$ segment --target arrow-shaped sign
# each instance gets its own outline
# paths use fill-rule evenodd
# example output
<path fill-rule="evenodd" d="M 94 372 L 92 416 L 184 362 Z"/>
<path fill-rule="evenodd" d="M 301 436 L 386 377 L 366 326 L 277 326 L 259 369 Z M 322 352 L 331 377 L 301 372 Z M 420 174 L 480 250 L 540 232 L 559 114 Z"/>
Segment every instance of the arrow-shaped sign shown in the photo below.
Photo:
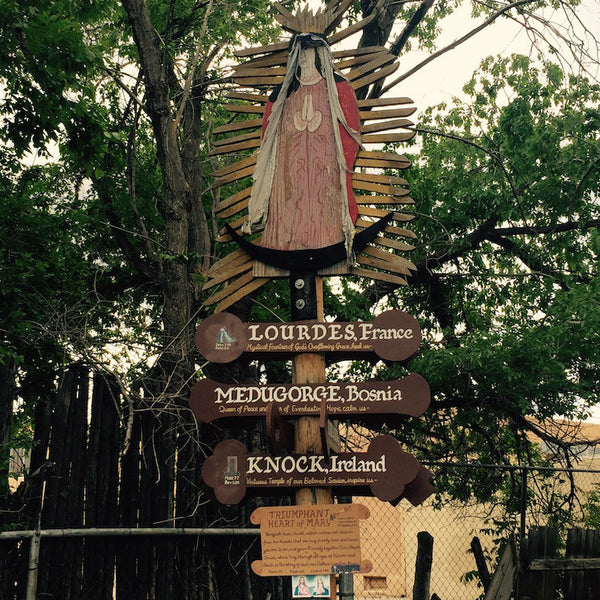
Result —
<path fill-rule="evenodd" d="M 405 361 L 417 352 L 421 338 L 421 332 L 417 321 L 407 313 L 395 309 L 380 314 L 371 322 L 327 322 L 307 321 L 287 323 L 244 323 L 237 317 L 229 313 L 216 313 L 203 320 L 196 332 L 195 341 L 199 352 L 209 361 L 219 363 L 230 363 L 245 353 L 257 355 L 290 355 L 298 353 L 327 353 L 347 358 L 374 355 L 387 361 Z"/>
<path fill-rule="evenodd" d="M 208 422 L 221 417 L 233 417 L 266 416 L 269 405 L 276 406 L 280 416 L 292 416 L 319 415 L 322 403 L 326 402 L 326 412 L 333 417 L 362 417 L 372 415 L 398 414 L 418 417 L 426 411 L 430 402 L 430 389 L 424 378 L 417 374 L 411 374 L 401 379 L 384 382 L 378 381 L 355 383 L 289 384 L 244 385 L 234 384 L 222 384 L 209 379 L 199 380 L 192 389 L 190 400 L 191 409 L 200 421 Z"/>
<path fill-rule="evenodd" d="M 248 488 L 259 489 L 280 488 L 317 487 L 367 488 L 375 496 L 382 500 L 393 502 L 405 497 L 415 505 L 425 500 L 435 490 L 429 481 L 431 474 L 412 456 L 404 451 L 397 440 L 391 436 L 381 435 L 372 440 L 367 451 L 363 453 L 341 453 L 327 458 L 322 455 L 292 455 L 271 457 L 267 455 L 249 454 L 243 444 L 236 440 L 225 440 L 217 445 L 213 455 L 203 463 L 202 476 L 206 484 L 214 488 L 216 498 L 223 504 L 236 504 L 242 500 Z"/>

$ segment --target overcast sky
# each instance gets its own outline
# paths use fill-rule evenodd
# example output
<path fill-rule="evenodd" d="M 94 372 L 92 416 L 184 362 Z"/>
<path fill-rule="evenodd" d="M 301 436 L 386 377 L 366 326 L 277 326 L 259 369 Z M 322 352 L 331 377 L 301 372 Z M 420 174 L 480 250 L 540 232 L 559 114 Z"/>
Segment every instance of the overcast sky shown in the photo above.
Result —
<path fill-rule="evenodd" d="M 490 55 L 520 53 L 528 54 L 532 45 L 521 25 L 500 17 L 492 26 L 486 28 L 463 44 L 439 57 L 398 85 L 393 94 L 411 96 L 420 110 L 444 100 L 449 101 L 453 96 L 462 95 L 462 87 L 471 77 L 483 58 Z M 438 50 L 460 38 L 484 21 L 486 17 L 470 18 L 470 3 L 466 3 L 443 21 L 441 27 L 442 32 L 438 40 Z M 576 13 L 591 31 L 600 39 L 600 0 L 584 0 Z M 419 52 L 412 52 L 402 58 L 400 68 L 393 77 L 397 77 L 428 57 L 429 53 Z M 547 11 L 545 15 L 560 24 L 563 19 L 561 13 Z M 309 4 L 314 10 L 322 5 L 320 0 L 310 0 Z M 356 44 L 357 37 L 353 37 L 350 46 Z M 399 32 L 403 24 L 399 24 L 396 31 Z M 598 77 L 600 74 L 596 68 L 594 75 Z"/>

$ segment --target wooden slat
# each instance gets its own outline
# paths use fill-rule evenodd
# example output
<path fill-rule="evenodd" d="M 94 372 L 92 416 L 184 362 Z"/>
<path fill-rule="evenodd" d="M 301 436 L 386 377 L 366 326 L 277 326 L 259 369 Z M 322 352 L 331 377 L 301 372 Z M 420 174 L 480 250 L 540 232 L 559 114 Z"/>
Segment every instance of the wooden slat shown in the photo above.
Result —
<path fill-rule="evenodd" d="M 245 168 L 252 165 L 255 165 L 257 159 L 256 155 L 251 155 L 253 156 L 246 157 L 236 162 L 226 166 L 214 171 L 213 174 L 214 178 L 219 178 Z"/>
<path fill-rule="evenodd" d="M 413 100 L 407 97 L 396 97 L 394 98 L 385 98 L 365 99 L 361 99 L 357 101 L 359 109 L 363 108 L 381 106 L 388 106 L 400 104 L 413 104 Z"/>
<path fill-rule="evenodd" d="M 251 48 L 247 48 L 234 51 L 234 55 L 238 57 L 244 57 L 253 56 L 257 55 L 262 54 L 272 53 L 288 49 L 289 45 L 289 41 L 284 41 L 278 43 Z"/>
<path fill-rule="evenodd" d="M 257 77 L 262 78 L 262 77 L 285 76 L 287 69 L 286 67 L 254 67 L 243 64 L 234 68 L 233 77 Z"/>
<path fill-rule="evenodd" d="M 358 205 L 410 205 L 414 204 L 414 200 L 410 197 L 406 196 L 400 197 L 378 196 L 359 195 L 355 195 L 355 200 Z"/>
<path fill-rule="evenodd" d="M 237 143 L 251 139 L 257 138 L 261 138 L 261 131 L 257 130 L 248 133 L 230 137 L 228 138 L 222 138 L 218 140 L 213 140 L 213 147 L 223 146 L 228 144 Z"/>
<path fill-rule="evenodd" d="M 347 58 L 342 60 L 336 61 L 334 66 L 339 70 L 349 69 L 358 65 L 363 65 L 369 63 L 377 58 L 381 56 L 385 56 L 389 53 L 383 49 L 379 49 L 379 51 L 375 53 L 369 54 L 365 54 Z"/>
<path fill-rule="evenodd" d="M 352 174 L 352 181 L 363 181 L 375 183 L 380 183 L 390 185 L 396 185 L 407 186 L 408 184 L 406 179 L 395 176 L 383 174 L 366 173 L 361 171 L 357 171 Z"/>
<path fill-rule="evenodd" d="M 229 273 L 242 266 L 251 259 L 243 249 L 238 248 L 218 261 L 210 268 L 205 286 L 208 288 L 212 281 L 224 280 L 229 278 L 229 276 L 222 278 L 223 274 Z"/>
<path fill-rule="evenodd" d="M 394 216 L 399 218 L 394 219 L 397 221 L 409 222 L 415 219 L 415 215 L 406 213 L 394 213 Z M 373 224 L 374 221 L 370 218 L 371 219 L 364 219 L 360 217 L 364 216 L 359 214 L 359 218 L 357 220 L 355 224 L 356 227 L 367 227 Z M 398 232 L 400 232 L 402 228 L 398 228 L 389 224 L 383 231 L 395 236 L 400 235 Z M 386 214 L 388 211 L 380 211 Z"/>
<path fill-rule="evenodd" d="M 412 262 L 405 258 L 394 254 L 380 247 L 372 246 L 368 246 L 364 249 L 364 253 L 373 257 L 393 263 L 395 272 L 407 275 L 409 275 L 416 270 L 416 266 Z"/>
<path fill-rule="evenodd" d="M 222 107 L 229 111 L 229 112 L 242 113 L 246 114 L 251 113 L 264 114 L 264 106 L 259 106 L 247 104 L 227 104 Z"/>
<path fill-rule="evenodd" d="M 215 308 L 215 312 L 220 312 L 228 308 L 236 302 L 264 285 L 270 281 L 270 278 L 254 278 L 250 283 L 241 288 L 236 292 L 225 299 Z"/>
<path fill-rule="evenodd" d="M 217 216 L 221 218 L 227 218 L 234 217 L 242 211 L 247 209 L 249 201 L 249 198 L 245 198 L 239 202 L 229 207 L 216 212 Z"/>
<path fill-rule="evenodd" d="M 355 167 L 368 167 L 391 168 L 395 168 L 404 169 L 410 167 L 411 163 L 405 156 L 396 154 L 377 151 L 359 150 L 355 163 Z"/>
<path fill-rule="evenodd" d="M 513 594 L 515 579 L 517 575 L 518 566 L 518 560 L 512 539 L 509 544 L 505 549 L 501 557 L 491 582 L 486 592 L 485 600 L 510 600 Z"/>
<path fill-rule="evenodd" d="M 268 94 L 259 94 L 246 92 L 234 91 L 229 92 L 225 95 L 229 99 L 239 100 L 243 100 L 251 102 L 265 104 L 268 100 Z M 366 111 L 367 113 L 370 111 Z"/>
<path fill-rule="evenodd" d="M 374 82 L 384 78 L 393 73 L 399 68 L 399 62 L 395 62 L 357 80 L 352 81 L 351 85 L 355 91 L 370 84 Z"/>
<path fill-rule="evenodd" d="M 359 111 L 359 116 L 362 121 L 384 119 L 410 116 L 417 110 L 415 106 L 379 111 L 375 110 L 365 110 Z"/>
<path fill-rule="evenodd" d="M 363 253 L 358 255 L 356 258 L 358 264 L 386 271 L 392 273 L 403 275 L 410 275 L 411 272 L 402 264 L 395 261 L 384 258 L 380 258 L 368 255 Z"/>
<path fill-rule="evenodd" d="M 249 119 L 241 121 L 236 121 L 223 126 L 218 127 L 213 130 L 213 134 L 231 133 L 231 132 L 262 127 L 262 118 L 258 119 Z"/>
<path fill-rule="evenodd" d="M 372 60 L 354 69 L 347 74 L 347 77 L 350 82 L 363 78 L 368 75 L 375 72 L 388 63 L 398 60 L 396 56 L 386 51 L 384 51 L 375 56 Z"/>
<path fill-rule="evenodd" d="M 407 285 L 407 280 L 401 277 L 384 272 L 371 270 L 366 269 L 358 267 L 352 267 L 350 270 L 350 274 L 362 276 L 363 277 L 375 279 L 403 286 Z"/>
<path fill-rule="evenodd" d="M 286 65 L 287 63 L 289 53 L 286 48 L 286 50 L 270 54 L 265 56 L 261 56 L 254 58 L 252 58 L 243 63 L 245 66 L 254 67 L 273 66 Z"/>
<path fill-rule="evenodd" d="M 334 59 L 339 59 L 349 57 L 362 55 L 369 54 L 373 54 L 381 52 L 389 52 L 386 48 L 382 46 L 367 46 L 363 47 L 358 47 L 350 49 L 340 50 L 336 50 L 332 52 Z"/>
<path fill-rule="evenodd" d="M 400 159 L 396 160 L 375 158 L 359 157 L 355 161 L 355 166 L 358 167 L 377 168 L 386 169 L 406 169 L 412 166 L 410 162 Z"/>
<path fill-rule="evenodd" d="M 382 218 L 388 215 L 389 211 L 362 205 L 358 207 L 358 214 L 362 217 L 366 216 L 378 218 Z M 406 222 L 413 220 L 416 217 L 412 214 L 394 212 L 393 219 L 397 221 Z M 404 237 L 416 238 L 416 234 L 412 231 L 400 228 L 396 228 L 397 230 L 394 234 Z M 387 231 L 388 227 L 384 230 Z"/>
<path fill-rule="evenodd" d="M 352 185 L 353 189 L 375 192 L 391 196 L 405 196 L 410 194 L 410 190 L 406 188 L 402 188 L 363 181 L 359 181 L 353 180 Z"/>
<path fill-rule="evenodd" d="M 205 302 L 205 304 L 216 304 L 232 294 L 245 285 L 251 282 L 254 278 L 252 272 L 250 271 L 228 284 L 220 290 L 209 297 Z"/>
<path fill-rule="evenodd" d="M 405 128 L 409 126 L 413 126 L 414 124 L 411 120 L 403 118 L 401 119 L 396 119 L 363 125 L 360 132 L 364 134 L 382 131 L 390 129 Z"/>
<path fill-rule="evenodd" d="M 260 146 L 261 142 L 260 136 L 255 137 L 257 138 L 241 142 L 219 146 L 214 147 L 209 153 L 210 156 L 214 156 L 229 153 L 236 152 L 240 152 L 245 150 L 257 148 Z"/>
<path fill-rule="evenodd" d="M 235 193 L 227 198 L 219 202 L 216 207 L 215 210 L 218 215 L 221 211 L 226 209 L 245 199 L 249 198 L 252 188 L 251 186 L 245 189 Z"/>
<path fill-rule="evenodd" d="M 215 180 L 212 187 L 219 187 L 228 183 L 231 183 L 252 175 L 254 171 L 254 165 L 237 171 L 235 172 Z"/>
<path fill-rule="evenodd" d="M 216 277 L 218 275 L 218 271 L 227 267 L 235 263 L 240 264 L 245 260 L 246 260 L 247 254 L 245 251 L 239 248 L 221 258 L 214 264 L 212 266 L 209 271 L 208 276 L 209 279 Z"/>
<path fill-rule="evenodd" d="M 363 144 L 374 143 L 387 143 L 402 142 L 407 141 L 413 138 L 417 133 L 413 131 L 408 131 L 410 132 L 377 134 L 363 135 L 361 139 Z"/>
<path fill-rule="evenodd" d="M 233 81 L 240 86 L 249 87 L 261 88 L 266 87 L 270 87 L 282 84 L 284 80 L 284 76 L 274 76 L 272 77 L 233 77 Z"/>
<path fill-rule="evenodd" d="M 529 561 L 527 568 L 532 571 L 545 571 L 600 570 L 600 558 L 577 558 L 536 558 Z"/>
<path fill-rule="evenodd" d="M 243 216 L 233 221 L 229 222 L 229 224 L 235 231 L 239 233 L 242 226 L 246 219 L 246 216 Z M 223 228 L 218 232 L 218 236 L 216 241 L 221 242 L 226 242 L 231 241 L 232 238 L 225 228 Z"/>
<path fill-rule="evenodd" d="M 377 15 L 377 11 L 373 11 L 369 16 L 362 20 L 353 24 L 346 28 L 329 37 L 328 41 L 331 46 L 343 40 L 357 32 L 360 31 L 375 19 Z"/>
<path fill-rule="evenodd" d="M 390 248 L 401 251 L 405 252 L 409 252 L 415 250 L 415 246 L 399 240 L 395 239 L 388 238 L 380 235 L 376 238 L 375 243 L 383 247 Z"/>
<path fill-rule="evenodd" d="M 226 270 L 224 268 L 218 275 L 218 276 L 210 280 L 203 286 L 203 290 L 207 290 L 228 280 L 241 275 L 249 271 L 253 268 L 254 262 L 250 257 L 246 261 L 232 266 Z"/>

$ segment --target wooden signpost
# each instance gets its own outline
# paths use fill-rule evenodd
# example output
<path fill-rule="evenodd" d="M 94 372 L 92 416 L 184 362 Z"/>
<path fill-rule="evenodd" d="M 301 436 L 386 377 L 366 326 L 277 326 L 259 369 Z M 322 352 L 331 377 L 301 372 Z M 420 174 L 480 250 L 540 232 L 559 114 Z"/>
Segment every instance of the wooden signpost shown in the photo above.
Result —
<path fill-rule="evenodd" d="M 421 416 L 430 404 L 430 391 L 427 382 L 419 374 L 411 374 L 399 380 L 352 383 L 288 384 L 256 385 L 222 384 L 208 379 L 198 380 L 191 392 L 190 405 L 197 418 L 203 422 L 210 422 L 217 418 L 266 417 L 269 406 L 276 406 L 279 416 L 292 417 L 320 414 L 324 403 L 326 413 L 335 418 L 368 418 L 377 415 L 381 417 L 392 415 Z"/>
<path fill-rule="evenodd" d="M 416 319 L 403 311 L 389 310 L 380 314 L 371 322 L 337 322 L 309 321 L 286 323 L 243 323 L 237 316 L 227 313 L 216 313 L 204 319 L 197 330 L 195 338 L 197 349 L 209 361 L 219 363 L 229 363 L 245 354 L 255 358 L 275 355 L 279 358 L 300 353 L 327 353 L 328 357 L 339 357 L 345 360 L 352 357 L 373 358 L 397 362 L 407 360 L 417 352 L 421 339 L 421 331 Z"/>
<path fill-rule="evenodd" d="M 301 575 L 295 596 L 306 595 L 308 576 L 368 570 L 370 564 L 360 556 L 359 519 L 369 517 L 363 506 L 333 504 L 333 488 L 345 494 L 364 493 L 395 503 L 404 498 L 417 505 L 432 493 L 431 474 L 389 436 L 375 436 L 365 453 L 336 452 L 326 440 L 327 418 L 376 420 L 422 415 L 430 403 L 429 385 L 416 373 L 389 382 L 327 383 L 325 361 L 356 359 L 405 362 L 416 353 L 422 336 L 416 319 L 397 309 L 381 313 L 371 322 L 324 322 L 322 276 L 351 274 L 404 286 L 415 265 L 399 253 L 413 250 L 414 233 L 405 227 L 414 216 L 401 210 L 414 203 L 405 179 L 389 172 L 410 166 L 405 156 L 381 150 L 381 143 L 405 141 L 413 137 L 410 98 L 367 98 L 367 89 L 398 69 L 397 59 L 383 47 L 338 50 L 335 46 L 377 18 L 377 9 L 364 19 L 336 32 L 353 0 L 336 0 L 315 13 L 305 8 L 294 14 L 276 2 L 277 18 L 292 39 L 236 52 L 247 61 L 235 68 L 232 80 L 239 88 L 230 92 L 232 121 L 217 129 L 211 155 L 235 159 L 214 171 L 214 187 L 222 191 L 215 213 L 224 221 L 217 242 L 236 242 L 239 247 L 213 264 L 204 287 L 211 294 L 204 304 L 215 307 L 215 314 L 203 320 L 196 333 L 196 346 L 204 359 L 225 364 L 237 359 L 292 358 L 291 384 L 226 384 L 204 379 L 194 386 L 189 403 L 199 421 L 247 417 L 265 418 L 271 454 L 250 454 L 238 440 L 222 441 L 203 465 L 202 475 L 221 503 L 238 504 L 249 490 L 260 494 L 296 490 L 296 507 L 258 508 L 251 520 L 261 525 L 263 559 L 251 565 L 258 575 Z M 292 311 L 290 323 L 244 323 L 234 315 L 222 312 L 275 277 L 289 277 Z M 318 597 L 335 597 L 336 579 L 331 574 L 328 589 L 318 577 L 313 592 Z M 284 447 L 293 454 L 280 454 Z"/>
<path fill-rule="evenodd" d="M 414 457 L 404 451 L 396 438 L 381 434 L 372 440 L 366 452 L 334 454 L 328 458 L 321 454 L 297 454 L 273 457 L 265 454 L 249 454 L 242 443 L 236 440 L 225 440 L 216 446 L 213 455 L 205 461 L 202 470 L 203 480 L 213 488 L 217 499 L 224 504 L 236 504 L 242 500 L 248 488 L 267 492 L 275 488 L 280 492 L 286 488 L 341 488 L 374 496 L 384 501 L 398 501 L 404 497 L 411 500 L 433 492 L 433 487 L 428 482 L 430 474 Z"/>

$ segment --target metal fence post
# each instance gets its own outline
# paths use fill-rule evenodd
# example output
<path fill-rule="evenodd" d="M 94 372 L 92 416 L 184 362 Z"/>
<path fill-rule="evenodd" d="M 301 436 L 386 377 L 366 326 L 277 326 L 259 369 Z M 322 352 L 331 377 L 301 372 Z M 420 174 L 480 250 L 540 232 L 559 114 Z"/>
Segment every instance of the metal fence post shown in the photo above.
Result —
<path fill-rule="evenodd" d="M 36 600 L 37 594 L 37 587 L 39 568 L 39 561 L 41 537 L 41 513 L 38 517 L 36 524 L 36 528 L 30 539 L 30 549 L 28 571 L 26 594 L 26 600 Z"/>
<path fill-rule="evenodd" d="M 528 495 L 527 492 L 528 481 L 527 468 L 523 467 L 521 470 L 521 503 L 520 510 L 519 545 L 518 559 L 519 566 L 516 579 L 515 588 L 515 599 L 521 599 L 521 582 L 523 574 L 523 567 L 524 547 L 526 532 L 526 522 Z M 527 600 L 525 597 L 521 600 Z"/>
<path fill-rule="evenodd" d="M 520 545 L 522 545 L 524 539 L 526 534 L 526 519 L 528 496 L 527 492 L 528 478 L 527 473 L 527 469 L 525 466 L 521 471 L 522 478 L 521 485 L 521 504 L 520 527 Z"/>

